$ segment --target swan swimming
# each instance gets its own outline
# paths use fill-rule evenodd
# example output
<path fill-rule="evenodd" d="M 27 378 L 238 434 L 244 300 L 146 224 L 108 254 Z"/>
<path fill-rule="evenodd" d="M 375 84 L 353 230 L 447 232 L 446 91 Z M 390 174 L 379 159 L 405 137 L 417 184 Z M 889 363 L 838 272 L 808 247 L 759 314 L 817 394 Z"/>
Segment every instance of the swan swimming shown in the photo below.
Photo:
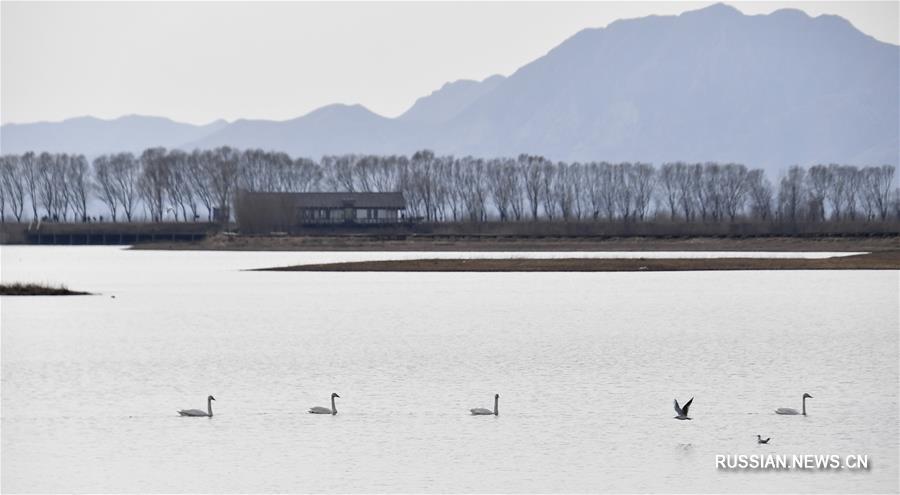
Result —
<path fill-rule="evenodd" d="M 211 401 L 217 400 L 211 395 L 207 399 L 208 403 L 208 409 L 209 410 L 205 411 L 198 409 L 179 410 L 178 412 L 181 416 L 198 417 L 213 417 L 213 412 L 211 406 Z"/>
<path fill-rule="evenodd" d="M 806 407 L 805 402 L 807 398 L 814 398 L 810 395 L 808 393 L 804 393 L 803 397 L 802 406 L 802 414 L 795 409 L 791 408 L 778 408 L 775 412 L 776 414 L 785 415 L 796 415 L 801 414 L 806 416 Z"/>
<path fill-rule="evenodd" d="M 674 408 L 677 415 L 673 419 L 684 420 L 690 420 L 693 418 L 688 417 L 688 410 L 693 400 L 693 396 L 690 400 L 685 403 L 683 407 L 679 406 L 676 398 L 674 401 Z"/>
<path fill-rule="evenodd" d="M 498 416 L 498 406 L 499 394 L 495 394 L 495 398 L 494 407 L 493 411 L 485 408 L 476 408 L 470 409 L 471 415 L 493 415 Z"/>
<path fill-rule="evenodd" d="M 761 435 L 757 435 L 758 443 L 759 444 L 768 444 L 771 439 L 771 437 L 764 439 L 761 438 Z"/>
<path fill-rule="evenodd" d="M 310 408 L 308 412 L 312 414 L 326 414 L 337 415 L 337 410 L 335 404 L 335 398 L 341 398 L 337 393 L 331 393 L 331 409 L 324 407 L 318 406 Z"/>

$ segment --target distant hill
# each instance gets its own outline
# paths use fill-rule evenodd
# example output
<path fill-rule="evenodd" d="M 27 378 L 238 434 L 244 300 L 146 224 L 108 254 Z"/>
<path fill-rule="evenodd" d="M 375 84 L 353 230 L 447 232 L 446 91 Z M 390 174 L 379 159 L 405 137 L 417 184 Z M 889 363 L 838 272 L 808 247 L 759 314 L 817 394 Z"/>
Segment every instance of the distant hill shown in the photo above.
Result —
<path fill-rule="evenodd" d="M 494 76 L 483 81 L 455 81 L 420 99 L 402 116 L 389 120 L 360 106 L 332 105 L 288 121 L 243 120 L 198 127 L 155 118 L 127 117 L 113 121 L 74 119 L 57 124 L 4 125 L 2 129 L 3 153 L 46 149 L 71 151 L 137 149 L 154 144 L 189 148 L 225 145 L 271 149 L 314 158 L 331 153 L 407 153 L 426 147 L 442 153 L 513 156 L 523 152 L 541 154 L 556 160 L 735 161 L 779 171 L 791 164 L 826 162 L 898 165 L 900 150 L 900 47 L 874 40 L 838 16 L 810 17 L 799 10 L 780 10 L 768 15 L 748 16 L 729 6 L 720 4 L 675 16 L 655 16 L 614 22 L 605 28 L 585 29 L 508 77 Z"/>
<path fill-rule="evenodd" d="M 502 76 L 494 75 L 482 81 L 463 80 L 447 83 L 441 88 L 427 96 L 419 98 L 412 107 L 399 117 L 399 120 L 412 123 L 436 125 L 445 123 L 458 115 L 472 103 L 495 89 L 506 79 Z"/>
<path fill-rule="evenodd" d="M 402 122 L 380 116 L 360 105 L 344 105 L 336 104 L 320 108 L 301 117 L 285 121 L 239 120 L 200 139 L 182 144 L 187 148 L 208 148 L 226 145 L 242 148 L 258 148 L 284 151 L 292 155 L 319 157 L 324 154 L 345 153 L 385 152 L 391 148 L 390 144 L 403 134 L 402 129 L 406 127 Z"/>
<path fill-rule="evenodd" d="M 606 28 L 582 30 L 543 57 L 519 69 L 492 92 L 471 105 L 428 143 L 437 150 L 485 155 L 507 155 L 525 151 L 570 160 L 731 160 L 774 168 L 799 162 L 898 163 L 898 101 L 900 49 L 863 34 L 839 16 L 810 17 L 798 10 L 780 10 L 769 15 L 747 16 L 732 7 L 720 4 L 680 15 L 617 21 Z"/>
<path fill-rule="evenodd" d="M 223 128 L 229 124 L 223 120 L 200 126 L 176 122 L 167 118 L 131 115 L 109 120 L 88 117 L 80 117 L 52 123 L 46 122 L 27 124 L 5 124 L 0 129 L 0 149 L 4 153 L 22 153 L 28 151 L 70 152 L 94 155 L 112 151 L 125 151 L 138 152 L 153 146 L 175 147 L 189 141 L 194 141 Z"/>

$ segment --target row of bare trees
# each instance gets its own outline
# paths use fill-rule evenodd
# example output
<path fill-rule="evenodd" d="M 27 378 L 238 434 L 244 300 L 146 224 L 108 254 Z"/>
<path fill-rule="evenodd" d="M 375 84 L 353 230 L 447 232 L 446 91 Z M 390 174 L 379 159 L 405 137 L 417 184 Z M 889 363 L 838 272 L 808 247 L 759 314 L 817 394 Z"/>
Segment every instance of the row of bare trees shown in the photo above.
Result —
<path fill-rule="evenodd" d="M 69 218 L 84 218 L 87 214 L 89 198 L 94 192 L 91 186 L 90 165 L 83 155 L 45 154 L 38 155 L 28 153 L 22 156 L 14 155 L 5 155 L 0 158 L 0 213 L 4 222 L 9 211 L 19 222 L 26 214 L 26 207 L 30 212 L 32 218 L 40 218 L 39 210 L 44 218 L 62 220 Z"/>
<path fill-rule="evenodd" d="M 283 153 L 223 147 L 189 152 L 151 147 L 138 156 L 128 153 L 101 155 L 90 164 L 82 155 L 36 153 L 0 156 L 0 210 L 20 221 L 25 217 L 62 221 L 88 220 L 91 197 L 104 205 L 110 220 L 225 220 L 233 203 L 237 190 L 285 192 L 330 191 L 378 192 L 402 191 L 408 203 L 407 216 L 434 222 L 459 222 L 549 220 L 574 221 L 594 220 L 640 222 L 652 217 L 684 222 L 734 222 L 741 219 L 795 223 L 849 220 L 874 221 L 900 216 L 900 199 L 892 166 L 817 165 L 807 168 L 793 166 L 773 184 L 762 170 L 733 163 L 665 163 L 657 168 L 647 163 L 564 163 L 524 154 L 516 158 L 483 159 L 470 157 L 438 156 L 427 150 L 408 156 L 342 155 L 324 157 L 318 162 L 304 158 L 294 159 Z"/>
<path fill-rule="evenodd" d="M 239 162 L 245 154 L 227 147 L 189 153 L 161 148 L 149 148 L 138 157 L 129 152 L 98 156 L 90 166 L 83 155 L 25 153 L 21 155 L 3 155 L 0 159 L 0 209 L 5 220 L 8 212 L 17 222 L 27 217 L 49 221 L 86 221 L 89 217 L 88 202 L 92 198 L 103 204 L 111 221 L 148 219 L 152 221 L 172 220 L 212 220 L 214 212 L 222 205 L 231 205 L 238 182 Z"/>

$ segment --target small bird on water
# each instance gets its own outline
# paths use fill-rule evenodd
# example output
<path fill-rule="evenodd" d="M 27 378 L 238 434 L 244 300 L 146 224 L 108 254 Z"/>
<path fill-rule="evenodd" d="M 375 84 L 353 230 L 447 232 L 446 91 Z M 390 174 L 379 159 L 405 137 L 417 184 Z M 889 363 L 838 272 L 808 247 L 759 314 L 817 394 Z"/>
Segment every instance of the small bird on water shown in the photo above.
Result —
<path fill-rule="evenodd" d="M 761 438 L 761 435 L 757 435 L 758 443 L 759 444 L 768 444 L 771 439 L 771 437 L 764 439 Z"/>

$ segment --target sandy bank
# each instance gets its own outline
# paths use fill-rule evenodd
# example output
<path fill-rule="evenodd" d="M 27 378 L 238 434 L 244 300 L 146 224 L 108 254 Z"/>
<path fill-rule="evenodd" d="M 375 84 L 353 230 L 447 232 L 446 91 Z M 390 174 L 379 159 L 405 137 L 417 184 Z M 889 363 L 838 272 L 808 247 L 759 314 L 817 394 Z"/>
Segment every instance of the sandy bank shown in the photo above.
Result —
<path fill-rule="evenodd" d="M 269 268 L 262 271 L 322 271 L 345 272 L 595 272 L 618 271 L 698 271 L 723 270 L 900 270 L 900 251 L 885 251 L 860 255 L 820 259 L 794 259 L 786 258 L 772 259 L 750 258 L 688 259 L 609 259 L 587 258 L 539 259 L 512 258 L 506 259 L 430 259 L 350 262 L 303 265 Z"/>

